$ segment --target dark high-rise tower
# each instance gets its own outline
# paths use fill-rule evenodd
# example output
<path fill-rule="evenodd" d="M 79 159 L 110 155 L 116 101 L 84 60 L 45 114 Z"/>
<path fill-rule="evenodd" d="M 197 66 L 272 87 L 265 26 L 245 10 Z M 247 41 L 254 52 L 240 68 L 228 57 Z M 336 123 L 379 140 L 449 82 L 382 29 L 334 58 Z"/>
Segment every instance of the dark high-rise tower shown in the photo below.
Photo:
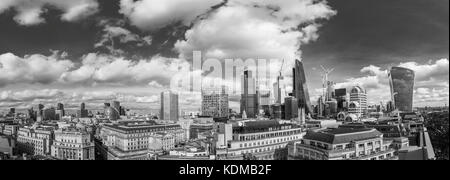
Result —
<path fill-rule="evenodd" d="M 308 89 L 306 81 L 306 77 L 303 64 L 300 60 L 296 60 L 295 64 L 295 68 L 293 70 L 293 94 L 295 98 L 296 96 L 298 103 L 298 107 L 304 109 L 306 114 L 309 114 L 314 113 L 313 112 Z"/>
<path fill-rule="evenodd" d="M 398 67 L 392 67 L 389 73 L 390 85 L 391 89 L 392 101 L 394 102 L 395 108 L 399 110 L 400 111 L 408 112 L 412 112 L 413 106 L 413 101 L 415 73 L 414 71 L 406 68 Z"/>
<path fill-rule="evenodd" d="M 241 115 L 246 114 L 248 118 L 255 118 L 259 111 L 258 92 L 257 86 L 256 79 L 253 75 L 252 71 L 246 70 L 245 70 L 243 75 L 242 76 L 242 86 L 241 84 L 242 92 L 240 106 Z"/>
<path fill-rule="evenodd" d="M 160 118 L 161 120 L 174 121 L 178 121 L 179 119 L 179 95 L 170 91 L 165 91 L 161 93 L 160 106 L 161 104 L 160 113 Z"/>

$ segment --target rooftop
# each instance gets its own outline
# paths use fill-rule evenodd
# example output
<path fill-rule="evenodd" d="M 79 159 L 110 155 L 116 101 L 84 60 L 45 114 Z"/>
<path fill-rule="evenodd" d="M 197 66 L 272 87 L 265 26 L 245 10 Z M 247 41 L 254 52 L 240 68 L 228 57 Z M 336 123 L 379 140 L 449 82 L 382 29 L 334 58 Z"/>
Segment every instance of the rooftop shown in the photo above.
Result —
<path fill-rule="evenodd" d="M 329 129 L 318 132 L 309 131 L 304 137 L 304 139 L 313 140 L 323 142 L 330 144 L 339 144 L 348 143 L 352 142 L 365 140 L 374 138 L 378 138 L 382 136 L 382 133 L 374 129 L 360 128 L 339 128 L 337 129 Z"/>
<path fill-rule="evenodd" d="M 161 124 L 157 124 L 156 122 L 152 121 L 125 121 L 127 122 L 122 122 L 111 124 L 106 124 L 103 126 L 108 127 L 114 129 L 125 131 L 145 130 L 154 128 L 158 128 L 162 127 L 166 128 L 179 127 L 181 126 L 177 124 L 167 124 L 169 125 Z"/>

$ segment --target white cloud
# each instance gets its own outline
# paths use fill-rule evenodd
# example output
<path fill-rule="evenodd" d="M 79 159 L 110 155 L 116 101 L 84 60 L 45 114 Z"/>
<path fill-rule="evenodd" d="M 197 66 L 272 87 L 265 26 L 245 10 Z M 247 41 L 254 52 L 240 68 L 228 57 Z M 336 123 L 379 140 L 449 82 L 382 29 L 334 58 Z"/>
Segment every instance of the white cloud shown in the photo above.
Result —
<path fill-rule="evenodd" d="M 55 81 L 65 72 L 70 68 L 74 66 L 73 62 L 69 60 L 60 60 L 55 56 L 46 56 L 35 54 L 37 55 L 26 56 L 23 58 L 16 56 L 11 53 L 8 53 L 0 55 L 0 87 L 10 84 L 22 83 L 26 83 L 35 84 L 33 83 L 47 84 L 51 83 Z"/>
<path fill-rule="evenodd" d="M 42 14 L 46 12 L 48 6 L 55 8 L 62 11 L 61 20 L 69 22 L 77 21 L 84 18 L 94 14 L 98 11 L 99 3 L 95 0 L 2 0 L 0 3 L 0 14 L 11 8 L 17 11 L 17 13 L 13 20 L 22 25 L 35 25 L 40 24 L 45 22 L 45 19 L 42 18 Z"/>
<path fill-rule="evenodd" d="M 326 1 L 301 0 L 285 0 L 281 1 L 275 0 L 260 1 L 252 0 L 243 1 L 237 0 L 229 0 L 226 5 L 217 9 L 204 18 L 196 22 L 194 26 L 185 33 L 185 40 L 177 41 L 175 48 L 180 54 L 180 58 L 191 59 L 193 50 L 202 51 L 204 58 L 217 58 L 222 60 L 228 58 L 240 58 L 244 59 L 251 58 L 257 59 L 261 58 L 266 59 L 285 59 L 289 65 L 292 65 L 295 59 L 300 59 L 301 54 L 300 47 L 303 44 L 318 39 L 317 31 L 320 25 L 316 21 L 320 19 L 328 19 L 337 13 L 326 4 Z M 286 67 L 286 73 L 291 71 Z"/>
<path fill-rule="evenodd" d="M 154 82 L 162 83 L 168 85 L 173 75 L 180 71 L 188 71 L 190 66 L 186 61 L 178 59 L 156 56 L 149 59 L 144 59 L 137 61 L 111 55 L 98 54 L 94 53 L 88 54 L 82 57 L 82 62 L 78 63 L 74 61 L 62 59 L 62 57 L 56 54 L 50 56 L 46 56 L 37 54 L 28 56 L 22 58 L 10 53 L 0 55 L 0 87 L 19 84 L 46 84 L 75 85 L 81 85 L 88 86 L 105 84 L 116 85 L 158 85 Z"/>
<path fill-rule="evenodd" d="M 190 25 L 190 23 L 196 19 L 196 17 L 205 13 L 210 10 L 212 6 L 219 4 L 222 0 L 136 0 L 120 0 L 120 13 L 124 14 L 130 21 L 132 25 L 136 26 L 143 30 L 156 30 L 164 27 L 171 24 L 179 22 L 183 23 L 185 25 Z"/>
<path fill-rule="evenodd" d="M 102 47 L 107 49 L 113 54 L 121 54 L 123 51 L 119 49 L 119 44 L 130 44 L 134 45 L 138 47 L 148 46 L 152 44 L 152 36 L 148 35 L 149 36 L 141 36 L 128 30 L 123 27 L 124 22 L 120 21 L 101 21 L 99 25 L 103 27 L 103 34 L 100 40 L 93 46 L 96 48 L 100 48 Z"/>
<path fill-rule="evenodd" d="M 416 62 L 410 62 L 402 63 L 398 66 L 408 68 L 414 70 L 416 73 L 416 80 L 419 81 L 423 81 L 430 80 L 430 78 L 438 78 L 447 77 L 447 81 L 448 81 L 449 69 L 449 60 L 447 59 L 439 59 L 441 60 L 434 61 L 430 61 L 426 64 L 420 64 Z"/>
<path fill-rule="evenodd" d="M 12 90 L 6 91 L 1 91 L 0 94 L 0 100 L 3 101 L 32 101 L 36 99 L 51 99 L 60 97 L 64 95 L 65 94 L 61 91 L 56 89 L 46 89 L 42 90 L 34 90 L 14 91 L 10 91 Z"/>

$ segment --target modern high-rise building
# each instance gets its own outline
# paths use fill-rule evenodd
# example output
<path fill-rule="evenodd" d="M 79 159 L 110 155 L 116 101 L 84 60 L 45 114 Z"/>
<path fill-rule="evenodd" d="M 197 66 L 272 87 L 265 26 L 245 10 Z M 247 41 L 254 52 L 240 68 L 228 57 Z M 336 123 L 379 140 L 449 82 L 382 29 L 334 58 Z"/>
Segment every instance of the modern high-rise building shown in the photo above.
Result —
<path fill-rule="evenodd" d="M 208 116 L 216 118 L 224 117 L 228 117 L 229 115 L 229 96 L 227 93 L 226 88 L 227 87 L 223 86 L 219 88 L 203 88 L 202 93 L 202 115 L 204 116 Z"/>
<path fill-rule="evenodd" d="M 298 101 L 298 107 L 302 109 L 304 109 L 305 114 L 309 114 L 313 113 L 312 106 L 310 100 L 309 91 L 307 85 L 305 72 L 303 64 L 300 60 L 296 60 L 295 64 L 295 68 L 293 70 L 293 93 L 294 97 L 296 97 Z"/>
<path fill-rule="evenodd" d="M 389 73 L 390 85 L 391 89 L 392 101 L 394 102 L 395 108 L 399 110 L 400 111 L 408 112 L 412 112 L 413 104 L 413 99 L 415 80 L 415 72 L 412 70 L 406 68 L 398 67 L 392 67 Z"/>
<path fill-rule="evenodd" d="M 337 102 L 337 111 L 340 112 L 346 111 L 348 110 L 347 106 L 348 100 L 347 89 L 345 88 L 341 88 L 343 89 L 336 89 L 335 92 L 335 98 Z"/>
<path fill-rule="evenodd" d="M 76 117 L 79 118 L 87 118 L 88 116 L 88 111 L 85 106 L 85 103 L 81 103 L 80 108 L 80 110 L 77 110 Z"/>
<path fill-rule="evenodd" d="M 161 120 L 178 121 L 179 119 L 179 107 L 178 94 L 176 94 L 171 91 L 166 91 L 161 93 L 161 101 L 160 118 Z"/>
<path fill-rule="evenodd" d="M 294 97 L 286 97 L 285 100 L 285 119 L 287 120 L 291 120 L 297 118 L 298 118 L 298 102 L 296 98 Z"/>
<path fill-rule="evenodd" d="M 241 114 L 246 114 L 248 118 L 255 118 L 258 113 L 259 109 L 258 94 L 256 79 L 253 75 L 252 71 L 246 70 L 245 70 L 243 75 L 242 76 L 241 86 L 242 90 L 240 109 Z"/>
<path fill-rule="evenodd" d="M 57 120 L 56 117 L 56 112 L 55 108 L 51 107 L 51 108 L 44 109 L 43 112 L 43 119 L 44 121 Z"/>
<path fill-rule="evenodd" d="M 350 93 L 349 113 L 359 115 L 360 117 L 365 115 L 368 109 L 367 98 L 367 93 L 365 89 L 359 86 L 354 86 L 356 87 L 353 87 Z"/>
<path fill-rule="evenodd" d="M 58 103 L 57 105 L 56 114 L 56 120 L 62 120 L 62 119 L 65 115 L 64 105 L 62 103 Z"/>
<path fill-rule="evenodd" d="M 276 81 L 273 86 L 274 94 L 274 103 L 283 104 L 285 99 L 286 93 L 286 91 L 284 87 L 284 78 L 281 74 L 277 77 L 277 81 Z"/>
<path fill-rule="evenodd" d="M 333 98 L 335 98 L 335 83 L 332 81 L 328 81 L 327 84 L 326 101 L 332 101 Z"/>

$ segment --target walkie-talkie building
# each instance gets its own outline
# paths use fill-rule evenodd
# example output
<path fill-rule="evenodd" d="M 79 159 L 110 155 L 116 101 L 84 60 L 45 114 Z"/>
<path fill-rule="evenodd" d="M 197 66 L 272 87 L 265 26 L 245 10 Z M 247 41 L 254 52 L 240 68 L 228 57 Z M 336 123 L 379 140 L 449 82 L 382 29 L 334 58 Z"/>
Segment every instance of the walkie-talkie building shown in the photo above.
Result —
<path fill-rule="evenodd" d="M 304 108 L 306 114 L 310 114 L 313 112 L 308 89 L 306 81 L 306 77 L 303 64 L 300 60 L 296 60 L 295 67 L 293 71 L 294 79 L 293 77 L 293 82 L 294 86 L 293 93 L 294 97 L 296 97 L 298 101 L 298 107 L 300 108 Z"/>
<path fill-rule="evenodd" d="M 412 112 L 413 106 L 413 101 L 415 73 L 414 71 L 406 68 L 398 67 L 393 67 L 390 71 L 389 75 L 391 91 L 392 99 L 393 103 L 394 101 L 395 108 L 399 110 L 400 111 L 408 112 Z"/>

